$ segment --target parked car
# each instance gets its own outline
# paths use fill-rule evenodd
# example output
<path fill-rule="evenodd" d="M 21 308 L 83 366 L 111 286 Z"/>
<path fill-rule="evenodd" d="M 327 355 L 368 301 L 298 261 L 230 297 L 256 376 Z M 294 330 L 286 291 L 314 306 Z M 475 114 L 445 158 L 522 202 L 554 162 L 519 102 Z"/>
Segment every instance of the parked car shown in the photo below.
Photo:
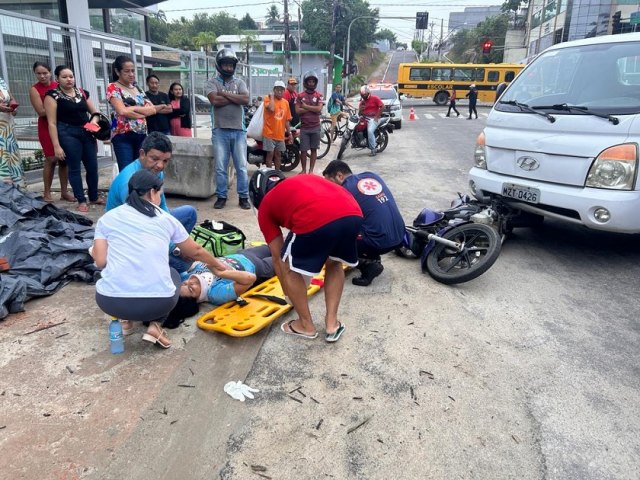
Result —
<path fill-rule="evenodd" d="M 637 61 L 640 48 L 640 32 L 597 37 L 557 44 L 544 51 L 518 75 L 503 92 L 500 85 L 497 90 L 498 98 L 488 117 L 484 130 L 478 137 L 475 152 L 475 165 L 470 172 L 470 187 L 478 199 L 496 197 L 518 209 L 538 216 L 555 218 L 594 229 L 622 233 L 640 233 L 640 180 L 638 176 L 640 132 L 640 77 L 637 73 Z"/>
<path fill-rule="evenodd" d="M 210 111 L 211 104 L 209 100 L 206 96 L 198 94 L 194 94 L 195 104 L 195 109 L 196 113 L 209 113 Z"/>
<path fill-rule="evenodd" d="M 388 116 L 395 129 L 401 129 L 402 123 L 402 101 L 393 84 L 388 84 L 375 84 L 369 85 L 370 90 L 372 95 L 378 96 L 382 101 L 384 105 L 383 116 Z"/>

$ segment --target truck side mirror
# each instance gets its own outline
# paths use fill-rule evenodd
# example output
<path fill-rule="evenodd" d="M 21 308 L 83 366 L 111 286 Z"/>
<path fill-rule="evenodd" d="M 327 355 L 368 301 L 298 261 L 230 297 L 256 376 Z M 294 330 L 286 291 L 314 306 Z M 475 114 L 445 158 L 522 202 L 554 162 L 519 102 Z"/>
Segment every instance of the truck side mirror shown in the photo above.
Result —
<path fill-rule="evenodd" d="M 507 88 L 508 84 L 504 82 L 501 82 L 501 83 L 497 85 L 496 90 L 495 98 L 494 102 L 497 102 L 502 94 L 505 90 Z"/>

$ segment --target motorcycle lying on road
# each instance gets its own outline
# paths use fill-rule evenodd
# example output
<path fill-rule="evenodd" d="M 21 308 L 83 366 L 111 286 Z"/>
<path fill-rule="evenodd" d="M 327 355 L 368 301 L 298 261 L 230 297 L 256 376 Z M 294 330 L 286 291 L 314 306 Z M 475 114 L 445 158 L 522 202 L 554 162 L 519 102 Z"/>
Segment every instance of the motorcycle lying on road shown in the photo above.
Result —
<path fill-rule="evenodd" d="M 440 212 L 425 207 L 414 220 L 412 226 L 406 226 L 405 237 L 402 246 L 396 250 L 397 255 L 407 258 L 420 258 L 422 270 L 439 282 L 447 285 L 467 282 L 476 278 L 486 272 L 495 262 L 500 254 L 502 241 L 499 231 L 492 226 L 498 216 L 491 206 L 471 199 L 468 195 L 460 195 L 452 204 L 451 208 Z"/>
<path fill-rule="evenodd" d="M 347 121 L 347 125 L 342 137 L 337 157 L 337 159 L 341 159 L 348 145 L 355 149 L 370 149 L 368 139 L 367 130 L 368 118 L 357 114 L 352 108 L 349 112 L 349 117 Z M 389 137 L 388 134 L 393 132 L 393 126 L 390 122 L 390 117 L 381 117 L 374 133 L 377 147 L 375 152 L 380 153 L 386 149 Z"/>

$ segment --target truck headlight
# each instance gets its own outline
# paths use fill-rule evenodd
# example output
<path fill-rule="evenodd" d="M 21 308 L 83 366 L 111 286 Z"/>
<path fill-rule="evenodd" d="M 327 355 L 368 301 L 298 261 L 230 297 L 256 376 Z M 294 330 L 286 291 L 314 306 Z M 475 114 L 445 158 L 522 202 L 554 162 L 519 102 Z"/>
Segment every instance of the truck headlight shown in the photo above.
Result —
<path fill-rule="evenodd" d="M 401 106 L 399 105 L 392 105 L 390 108 L 391 111 L 397 111 L 401 109 Z"/>
<path fill-rule="evenodd" d="M 595 159 L 588 173 L 585 186 L 589 187 L 619 190 L 632 190 L 634 187 L 638 158 L 638 148 L 637 144 L 629 143 L 614 146 L 606 149 L 599 154 Z"/>
<path fill-rule="evenodd" d="M 477 138 L 476 142 L 476 146 L 474 152 L 474 160 L 476 168 L 487 169 L 486 158 L 485 134 L 482 131 Z"/>

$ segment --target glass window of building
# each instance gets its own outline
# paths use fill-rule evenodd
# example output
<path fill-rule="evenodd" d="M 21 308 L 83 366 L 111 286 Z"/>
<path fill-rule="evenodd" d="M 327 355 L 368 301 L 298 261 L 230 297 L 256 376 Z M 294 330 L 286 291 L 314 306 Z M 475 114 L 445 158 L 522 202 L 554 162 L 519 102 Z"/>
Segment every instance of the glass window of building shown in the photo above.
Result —
<path fill-rule="evenodd" d="M 0 2 L 0 8 L 9 11 L 53 21 L 61 21 L 60 14 L 60 4 L 58 0 L 43 0 L 36 2 L 32 0 L 12 0 L 10 1 L 4 1 Z"/>
<path fill-rule="evenodd" d="M 144 16 L 135 12 L 124 9 L 110 9 L 110 14 L 109 18 L 110 22 L 110 29 L 111 33 L 125 37 L 140 40 L 145 40 Z"/>

